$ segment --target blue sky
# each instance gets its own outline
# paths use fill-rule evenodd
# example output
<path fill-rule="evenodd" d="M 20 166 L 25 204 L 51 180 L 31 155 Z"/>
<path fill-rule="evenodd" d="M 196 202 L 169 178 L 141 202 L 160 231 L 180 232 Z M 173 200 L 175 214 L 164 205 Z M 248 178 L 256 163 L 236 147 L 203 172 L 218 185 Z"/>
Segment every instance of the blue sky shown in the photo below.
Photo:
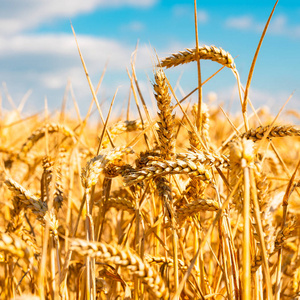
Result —
<path fill-rule="evenodd" d="M 0 92 L 2 96 L 2 107 L 9 109 L 10 105 L 6 94 L 8 90 L 16 105 L 20 103 L 27 91 L 32 90 L 23 110 L 32 113 L 42 110 L 46 96 L 51 110 L 60 108 L 66 85 L 69 80 L 82 113 L 86 112 L 91 99 L 91 95 L 77 51 L 70 25 L 71 20 L 76 32 L 81 49 L 95 87 L 107 60 L 108 68 L 99 95 L 99 102 L 109 103 L 117 87 L 121 86 L 117 98 L 117 110 L 121 110 L 127 99 L 130 85 L 125 68 L 130 66 L 130 58 L 139 39 L 139 45 L 136 64 L 138 78 L 144 95 L 150 104 L 151 88 L 149 81 L 153 79 L 153 64 L 155 57 L 154 48 L 160 57 L 195 46 L 193 7 L 193 1 L 125 0 L 84 0 L 54 0 L 47 2 L 33 0 L 21 2 L 17 0 L 6 1 L 0 0 Z M 250 97 L 257 107 L 267 104 L 274 114 L 295 89 L 295 93 L 288 107 L 300 109 L 300 5 L 299 1 L 281 0 L 277 7 L 261 49 L 257 62 L 250 92 Z M 248 1 L 244 3 L 240 1 L 216 1 L 198 1 L 198 22 L 200 44 L 215 45 L 229 51 L 236 59 L 237 68 L 245 85 L 250 65 L 264 25 L 274 5 L 274 1 Z M 215 93 L 219 102 L 225 107 L 234 99 L 234 107 L 238 108 L 237 91 L 232 73 L 228 69 L 221 72 L 203 88 L 205 102 L 211 93 Z M 182 93 L 187 93 L 197 86 L 196 63 L 167 70 L 167 74 L 174 86 L 181 75 L 180 84 Z M 220 67 L 216 62 L 201 62 L 203 80 L 209 76 Z M 72 110 L 72 99 L 67 106 Z"/>

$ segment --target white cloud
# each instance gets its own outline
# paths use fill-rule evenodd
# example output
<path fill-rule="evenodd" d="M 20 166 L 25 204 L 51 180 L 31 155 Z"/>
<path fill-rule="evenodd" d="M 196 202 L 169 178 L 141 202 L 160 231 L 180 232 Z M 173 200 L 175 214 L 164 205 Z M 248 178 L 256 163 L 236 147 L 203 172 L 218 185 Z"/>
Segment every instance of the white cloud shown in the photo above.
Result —
<path fill-rule="evenodd" d="M 192 6 L 188 5 L 174 5 L 172 9 L 172 12 L 175 17 L 181 17 L 189 15 L 193 12 L 193 10 Z"/>
<path fill-rule="evenodd" d="M 109 0 L 111 1 L 103 0 L 63 0 L 65 1 L 57 0 L 46 1 L 38 0 L 30 0 L 26 1 L 12 0 L 8 1 L 4 0 L 0 0 L 0 5 L 1 9 L 0 14 L 0 34 L 5 35 L 9 35 L 33 28 L 41 24 L 46 23 L 58 18 L 70 18 L 81 13 L 87 13 L 92 11 L 101 7 L 124 6 L 148 7 L 155 4 L 157 0 Z"/>
<path fill-rule="evenodd" d="M 300 23 L 295 25 L 290 25 L 288 21 L 288 18 L 284 15 L 278 15 L 272 20 L 271 21 L 269 29 L 270 33 L 277 35 L 283 35 L 287 36 L 291 38 L 300 38 Z"/>
<path fill-rule="evenodd" d="M 253 17 L 248 15 L 244 15 L 246 16 L 229 17 L 225 22 L 225 24 L 228 28 L 232 28 L 242 30 L 253 30 L 258 31 L 262 29 L 263 29 L 262 25 L 256 21 L 255 21 Z"/>
<path fill-rule="evenodd" d="M 68 34 L 46 34 L 41 35 L 20 35 L 9 37 L 0 37 L 0 51 L 1 59 L 4 60 L 6 56 L 18 55 L 26 57 L 32 56 L 33 61 L 34 60 L 39 57 L 45 58 L 50 56 L 55 57 L 59 60 L 63 58 L 67 63 L 71 61 L 78 60 L 79 58 L 74 37 Z M 108 59 L 111 59 L 110 67 L 114 69 L 119 69 L 125 66 L 123 62 L 130 60 L 131 51 L 135 50 L 115 40 L 111 39 L 81 35 L 77 35 L 78 42 L 84 57 L 87 63 L 91 63 L 93 68 L 97 68 L 94 62 L 98 61 L 100 65 Z M 142 46 L 140 51 L 145 51 L 144 47 Z"/>
<path fill-rule="evenodd" d="M 197 13 L 198 22 L 202 23 L 206 23 L 209 19 L 209 16 L 207 12 L 203 10 L 198 10 Z"/>
<path fill-rule="evenodd" d="M 273 17 L 271 21 L 268 29 L 268 33 L 275 35 L 285 36 L 291 38 L 300 38 L 300 24 L 293 25 L 289 24 L 288 19 L 285 15 L 278 15 Z M 235 28 L 233 29 L 252 31 L 262 33 L 263 29 L 264 29 L 265 23 L 257 20 L 252 16 L 248 15 L 243 15 L 245 16 L 230 17 L 225 21 L 225 25 L 229 28 Z"/>
<path fill-rule="evenodd" d="M 275 18 L 271 21 L 269 29 L 272 32 L 278 34 L 284 34 L 287 26 L 287 17 L 282 15 L 278 15 L 280 16 L 273 17 Z"/>
<path fill-rule="evenodd" d="M 49 107 L 53 108 L 61 101 L 66 83 L 70 79 L 79 100 L 88 99 L 90 102 L 91 95 L 73 36 L 66 34 L 58 35 L 52 34 L 44 35 L 18 35 L 10 37 L 0 37 L 0 83 L 6 82 L 17 104 L 19 100 L 28 89 L 34 89 L 29 101 L 36 103 L 37 108 L 43 107 L 43 99 L 46 94 L 49 101 Z M 106 86 L 106 95 L 109 97 L 113 94 L 117 86 L 121 84 L 129 85 L 129 81 L 126 71 L 126 67 L 130 67 L 130 60 L 132 52 L 135 50 L 135 46 L 131 46 L 112 39 L 99 38 L 82 35 L 78 35 L 77 39 L 90 76 L 96 87 L 104 66 L 108 60 L 108 67 L 101 90 L 104 91 Z M 136 64 L 137 71 L 144 70 L 152 71 L 152 63 L 148 46 L 144 45 L 139 45 Z M 126 87 L 126 93 L 129 91 Z"/>
<path fill-rule="evenodd" d="M 133 21 L 129 23 L 122 26 L 121 25 L 121 30 L 126 31 L 136 32 L 140 32 L 144 30 L 145 26 L 142 22 L 137 21 Z"/>
<path fill-rule="evenodd" d="M 251 28 L 251 26 L 253 22 L 253 18 L 250 16 L 241 16 L 239 17 L 231 17 L 226 20 L 226 26 L 230 28 L 247 29 Z"/>
<path fill-rule="evenodd" d="M 275 92 L 275 91 L 264 89 L 259 89 L 252 86 L 249 92 L 249 97 L 255 109 L 268 109 L 271 114 L 275 116 L 279 111 L 286 101 L 292 92 L 292 91 L 281 90 Z M 233 100 L 232 111 L 235 112 L 241 112 L 241 106 L 238 94 L 237 86 L 229 87 L 217 92 L 218 101 L 225 104 L 222 106 L 227 107 L 229 101 Z M 294 109 L 298 111 L 300 108 L 300 99 L 298 94 L 294 94 L 290 101 L 282 113 L 290 109 Z M 289 121 L 286 117 L 281 115 L 279 121 L 289 122 Z M 248 113 L 251 114 L 252 110 L 250 105 L 248 105 Z M 228 99 L 233 98 L 230 100 Z"/>

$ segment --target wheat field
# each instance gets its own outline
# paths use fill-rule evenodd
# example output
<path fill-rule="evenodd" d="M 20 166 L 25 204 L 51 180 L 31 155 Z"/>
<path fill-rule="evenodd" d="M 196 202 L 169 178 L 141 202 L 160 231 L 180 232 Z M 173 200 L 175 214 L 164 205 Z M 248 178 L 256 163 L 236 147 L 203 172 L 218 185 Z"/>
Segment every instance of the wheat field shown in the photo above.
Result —
<path fill-rule="evenodd" d="M 128 74 L 139 117 L 131 120 L 129 108 L 125 118 L 110 119 L 114 98 L 107 116 L 103 116 L 95 91 L 87 74 L 92 95 L 100 116 L 99 127 L 89 123 L 91 108 L 84 118 L 68 115 L 64 111 L 52 114 L 46 111 L 43 117 L 36 115 L 23 119 L 14 111 L 1 113 L 0 128 L 0 196 L 0 299 L 236 299 L 300 299 L 300 180 L 299 171 L 300 129 L 283 121 L 262 109 L 250 110 L 252 104 L 248 96 L 253 68 L 250 73 L 245 89 L 241 84 L 238 69 L 231 54 L 216 46 L 200 46 L 196 43 L 196 48 L 180 51 L 158 61 L 152 79 L 153 94 L 157 105 L 157 113 L 151 113 L 140 90 L 134 64 Z M 179 97 L 170 84 L 164 70 L 194 61 L 200 75 L 200 59 L 209 60 L 231 70 L 236 81 L 241 103 L 241 114 L 229 117 L 224 110 L 202 97 L 202 87 L 212 76 L 205 81 L 200 78 L 198 87 L 185 97 Z M 78 45 L 78 49 L 85 72 L 86 67 Z M 261 41 L 268 26 L 267 22 Z"/>

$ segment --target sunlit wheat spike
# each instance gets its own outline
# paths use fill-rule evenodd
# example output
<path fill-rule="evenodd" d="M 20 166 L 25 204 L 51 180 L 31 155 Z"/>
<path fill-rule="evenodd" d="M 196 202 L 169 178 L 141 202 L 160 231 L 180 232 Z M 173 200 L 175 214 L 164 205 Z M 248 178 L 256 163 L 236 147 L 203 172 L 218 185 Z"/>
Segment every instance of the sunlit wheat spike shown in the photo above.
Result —
<path fill-rule="evenodd" d="M 24 205 L 16 195 L 12 200 L 13 208 L 14 209 L 10 209 L 10 219 L 6 227 L 5 232 L 8 233 L 12 233 L 21 238 L 33 251 L 35 255 L 39 255 L 40 250 L 38 246 L 37 245 L 35 237 L 29 232 L 26 229 L 26 225 L 25 212 Z"/>
<path fill-rule="evenodd" d="M 6 177 L 5 179 L 5 183 L 10 190 L 12 191 L 15 196 L 23 202 L 26 203 L 32 201 L 38 201 L 38 199 L 29 191 L 12 179 L 13 178 Z"/>
<path fill-rule="evenodd" d="M 45 221 L 48 222 L 50 230 L 50 232 L 56 241 L 58 238 L 58 230 L 57 232 L 58 226 L 58 221 L 55 213 L 53 207 L 51 210 L 46 212 L 44 218 Z"/>
<path fill-rule="evenodd" d="M 229 68 L 235 68 L 234 60 L 230 54 L 221 48 L 212 45 L 210 46 L 205 45 L 205 46 L 199 48 L 199 54 L 201 59 L 211 60 L 219 63 Z M 179 65 L 196 61 L 196 49 L 186 49 L 185 51 L 181 51 L 161 60 L 160 65 L 167 68 L 174 67 Z"/>
<path fill-rule="evenodd" d="M 24 226 L 25 225 L 24 222 L 25 217 L 24 216 L 24 206 L 21 201 L 19 201 L 18 197 L 13 197 L 12 202 L 13 206 L 14 207 L 10 209 L 10 218 L 9 222 L 6 227 L 6 232 L 13 232 L 17 234 L 19 233 L 17 232 L 23 232 Z"/>
<path fill-rule="evenodd" d="M 171 98 L 165 74 L 160 68 L 155 75 L 155 83 L 153 86 L 155 93 L 154 95 L 156 99 L 159 112 L 158 111 L 159 120 L 158 125 L 159 129 L 157 130 L 158 136 L 160 142 L 161 156 L 166 159 L 170 159 L 174 156 L 175 150 L 175 142 L 176 144 L 175 135 L 175 124 L 174 120 L 175 116 L 172 112 Z"/>
<path fill-rule="evenodd" d="M 276 236 L 273 253 L 276 253 L 282 246 L 282 245 L 286 239 L 287 239 L 291 236 L 293 231 L 295 230 L 296 224 L 295 220 L 294 219 L 285 224 L 284 228 L 279 231 Z"/>
<path fill-rule="evenodd" d="M 122 172 L 125 166 L 125 165 L 124 161 L 120 158 L 118 158 L 116 159 L 111 161 L 105 165 L 103 172 L 105 177 L 109 178 L 113 178 L 119 176 Z"/>
<path fill-rule="evenodd" d="M 134 152 L 131 148 L 119 147 L 121 148 L 117 148 L 110 150 L 112 151 L 103 150 L 103 153 L 100 154 L 89 161 L 86 165 L 86 167 L 82 169 L 81 177 L 82 185 L 87 189 L 91 188 L 91 187 L 97 183 L 99 175 L 103 170 L 107 163 L 108 163 L 113 160 L 117 159 L 121 159 L 124 155 L 129 154 Z"/>
<path fill-rule="evenodd" d="M 189 199 L 197 200 L 197 198 L 204 198 L 204 193 L 207 187 L 207 182 L 204 182 L 200 180 L 196 177 L 192 177 L 186 187 L 183 193 L 186 198 Z M 181 201 L 177 204 L 177 206 L 180 205 Z"/>
<path fill-rule="evenodd" d="M 119 135 L 125 132 L 128 132 L 141 131 L 149 125 L 145 122 L 144 121 L 144 125 L 141 120 L 128 120 L 124 121 L 120 121 L 109 127 L 109 131 L 113 139 Z M 103 148 L 107 148 L 110 142 L 108 137 L 106 134 L 103 140 L 102 145 Z"/>
<path fill-rule="evenodd" d="M 179 159 L 189 161 L 197 162 L 207 166 L 224 167 L 228 167 L 229 165 L 229 159 L 227 156 L 223 155 L 219 155 L 215 153 L 204 151 L 194 152 L 188 151 L 190 152 L 182 153 L 177 153 L 175 158 Z"/>
<path fill-rule="evenodd" d="M 190 176 L 196 176 L 200 178 L 205 181 L 209 181 L 211 177 L 210 173 L 206 166 L 200 163 L 187 160 L 177 159 L 173 161 L 150 161 L 147 166 L 141 169 L 136 171 L 129 174 L 124 178 L 126 185 L 131 185 L 139 182 L 144 180 L 148 180 L 156 176 L 163 176 L 169 174 L 186 174 Z"/>
<path fill-rule="evenodd" d="M 177 217 L 178 219 L 178 223 L 182 223 L 185 219 L 196 214 L 201 211 L 216 211 L 220 209 L 218 202 L 212 199 L 198 199 L 190 203 L 186 204 L 182 207 L 176 210 Z"/>
<path fill-rule="evenodd" d="M 172 195 L 169 181 L 163 176 L 159 176 L 154 179 L 155 185 L 156 183 L 156 188 L 159 196 L 162 200 L 162 201 L 170 219 L 172 219 L 174 215 L 174 213 L 173 209 L 171 205 L 172 201 Z"/>
<path fill-rule="evenodd" d="M 300 136 L 300 130 L 296 128 L 293 126 L 272 126 L 272 128 L 268 135 L 268 139 L 273 138 L 291 136 Z M 256 141 L 261 140 L 266 132 L 270 129 L 270 125 L 266 125 L 268 126 L 260 126 L 254 129 L 251 129 L 243 134 L 242 137 Z"/>
<path fill-rule="evenodd" d="M 202 107 L 201 111 L 202 119 L 201 132 L 206 141 L 206 143 L 210 143 L 209 128 L 210 130 L 210 117 L 209 110 L 208 106 L 204 103 L 202 103 Z M 190 131 L 189 134 L 190 143 L 192 148 L 195 149 L 199 150 L 203 148 L 201 144 L 198 139 L 197 135 L 192 131 Z M 192 113 L 194 117 L 195 121 L 197 119 L 198 111 L 198 105 L 194 104 L 192 108 Z"/>
<path fill-rule="evenodd" d="M 29 208 L 41 221 L 48 209 L 47 203 L 42 201 L 36 197 L 34 195 L 12 179 L 8 177 L 7 177 L 5 181 L 5 183 L 11 192 L 23 203 L 24 207 L 25 208 Z"/>
<path fill-rule="evenodd" d="M 47 194 L 46 190 L 51 190 L 51 186 L 54 184 L 55 188 L 53 192 L 53 204 L 57 212 L 62 207 L 62 203 L 64 199 L 63 189 L 63 185 L 62 183 L 64 178 L 62 178 L 62 165 L 63 159 L 65 155 L 65 149 L 61 148 L 59 154 L 56 165 L 55 162 L 53 158 L 49 156 L 44 157 L 42 162 L 44 171 L 43 174 L 42 178 L 44 179 L 43 182 L 42 200 L 45 201 L 47 200 L 46 194 Z M 56 170 L 55 177 L 55 185 L 53 182 L 53 178 L 54 166 Z"/>
<path fill-rule="evenodd" d="M 110 244 L 90 242 L 83 240 L 75 239 L 71 242 L 70 249 L 83 256 L 95 257 L 99 260 L 105 263 L 112 264 L 116 264 L 114 265 L 124 267 L 128 270 L 135 276 L 142 278 L 143 282 L 149 287 L 149 292 L 153 294 L 155 297 L 167 299 L 168 294 L 163 281 L 156 271 L 145 261 L 143 261 L 138 255 L 134 253 L 128 248 L 122 248 L 119 246 L 114 246 Z"/>
<path fill-rule="evenodd" d="M 4 233 L 0 233 L 0 251 L 2 251 L 11 254 L 12 256 L 24 259 L 29 263 L 33 264 L 34 252 L 26 243 L 26 242 L 12 233 L 8 234 Z"/>
<path fill-rule="evenodd" d="M 76 136 L 74 132 L 66 126 L 65 125 L 57 124 L 51 123 L 53 124 L 47 124 L 33 132 L 28 138 L 26 142 L 23 145 L 20 151 L 19 156 L 20 157 L 26 156 L 26 155 L 39 140 L 45 136 L 46 130 L 50 134 L 56 133 L 60 133 L 67 137 L 71 138 L 74 144 L 76 140 Z"/>
<path fill-rule="evenodd" d="M 189 141 L 191 148 L 188 149 L 191 150 L 196 150 L 200 151 L 203 147 L 196 133 L 197 132 L 192 131 L 188 131 L 189 139 Z"/>

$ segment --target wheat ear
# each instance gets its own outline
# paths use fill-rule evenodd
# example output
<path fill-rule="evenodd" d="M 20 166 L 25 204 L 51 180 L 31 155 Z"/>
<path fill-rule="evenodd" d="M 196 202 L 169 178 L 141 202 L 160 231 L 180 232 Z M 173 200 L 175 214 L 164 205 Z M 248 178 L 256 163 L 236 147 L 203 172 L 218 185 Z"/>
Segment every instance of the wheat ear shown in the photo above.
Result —
<path fill-rule="evenodd" d="M 74 144 L 76 141 L 76 136 L 74 132 L 66 126 L 65 125 L 55 124 L 48 124 L 33 132 L 31 135 L 23 145 L 20 151 L 19 156 L 20 157 L 26 156 L 27 154 L 31 149 L 39 140 L 45 136 L 46 131 L 50 134 L 56 133 L 60 133 L 67 137 L 71 138 Z"/>
<path fill-rule="evenodd" d="M 202 103 L 201 116 L 202 121 L 201 124 L 201 132 L 202 134 L 205 139 L 206 143 L 210 143 L 211 142 L 209 134 L 210 124 L 210 116 L 208 106 L 204 103 Z M 192 147 L 192 149 L 195 149 L 199 150 L 203 148 L 201 144 L 198 140 L 197 135 L 193 132 L 189 132 L 190 143 Z M 195 121 L 197 119 L 198 111 L 198 105 L 194 104 L 192 108 L 192 113 L 194 117 Z"/>
<path fill-rule="evenodd" d="M 105 263 L 114 264 L 118 266 L 125 267 L 135 276 L 142 278 L 143 282 L 149 287 L 149 292 L 151 292 L 154 297 L 167 299 L 168 295 L 163 281 L 159 275 L 156 272 L 148 263 L 143 261 L 138 255 L 134 253 L 128 248 L 122 248 L 118 246 L 113 246 L 109 244 L 102 243 L 88 242 L 84 240 L 74 239 L 71 244 L 69 248 L 73 251 L 83 256 L 96 257 Z"/>
<path fill-rule="evenodd" d="M 296 128 L 293 126 L 273 126 L 271 130 L 268 135 L 268 138 L 284 137 L 289 136 L 300 136 L 300 130 Z M 270 125 L 266 125 L 268 126 L 260 126 L 254 129 L 251 129 L 243 134 L 242 137 L 256 141 L 261 140 L 266 132 L 270 129 Z"/>
<path fill-rule="evenodd" d="M 108 162 L 116 159 L 121 158 L 125 155 L 133 152 L 131 148 L 120 147 L 122 148 L 116 148 L 110 151 L 102 152 L 104 153 L 100 154 L 92 159 L 87 163 L 85 168 L 82 169 L 81 177 L 82 185 L 84 188 L 89 189 L 94 185 L 96 185 L 99 176 Z"/>
<path fill-rule="evenodd" d="M 220 63 L 220 64 L 229 68 L 235 68 L 234 60 L 230 54 L 221 48 L 212 45 L 210 46 L 205 45 L 199 48 L 199 53 L 200 59 L 211 60 Z M 161 60 L 160 65 L 164 67 L 168 68 L 191 62 L 196 61 L 196 49 L 186 49 L 185 51 L 181 51 Z"/>
<path fill-rule="evenodd" d="M 111 135 L 112 140 L 113 139 L 117 136 L 125 132 L 129 132 L 140 131 L 144 130 L 144 128 L 146 128 L 148 124 L 145 122 L 144 121 L 144 125 L 141 120 L 128 120 L 124 121 L 120 121 L 116 123 L 109 128 L 109 131 Z M 110 142 L 109 138 L 108 137 L 106 133 L 105 136 L 103 140 L 102 145 L 103 148 L 107 148 Z"/>
<path fill-rule="evenodd" d="M 210 173 L 206 166 L 197 162 L 186 160 L 181 160 L 177 159 L 173 161 L 150 161 L 147 166 L 137 171 L 130 173 L 124 178 L 127 185 L 131 185 L 140 182 L 144 180 L 148 180 L 154 177 L 158 176 L 162 176 L 170 174 L 186 174 L 190 176 L 196 176 L 200 178 L 205 181 L 209 181 L 211 177 Z"/>
<path fill-rule="evenodd" d="M 286 239 L 290 237 L 291 236 L 293 231 L 295 230 L 296 224 L 295 220 L 292 220 L 285 224 L 284 228 L 279 231 L 276 236 L 273 253 L 276 253 L 280 248 L 281 250 L 282 245 Z"/>
<path fill-rule="evenodd" d="M 48 209 L 47 203 L 42 201 L 34 196 L 31 192 L 27 190 L 19 184 L 12 179 L 7 177 L 5 181 L 5 183 L 9 189 L 23 204 L 25 208 L 29 208 L 35 215 L 37 215 L 38 219 L 42 220 L 46 213 Z"/>
<path fill-rule="evenodd" d="M 8 234 L 6 233 L 0 233 L 0 251 L 3 251 L 10 254 L 15 257 L 21 258 L 26 260 L 28 263 L 33 264 L 34 254 L 34 252 L 32 248 L 26 244 L 27 243 L 13 233 Z"/>
<path fill-rule="evenodd" d="M 218 202 L 212 199 L 198 199 L 190 203 L 186 204 L 182 207 L 176 210 L 176 213 L 178 218 L 178 222 L 181 223 L 187 218 L 196 214 L 201 211 L 216 211 L 220 209 Z"/>
<path fill-rule="evenodd" d="M 172 114 L 171 97 L 169 93 L 169 90 L 165 74 L 161 69 L 156 72 L 155 77 L 155 83 L 153 86 L 155 93 L 155 97 L 157 101 L 157 105 L 159 110 L 158 114 L 159 118 L 158 127 L 160 128 L 157 130 L 160 143 L 161 154 L 163 158 L 167 159 L 171 159 L 174 155 L 175 151 L 175 126 L 174 119 L 176 115 Z"/>

